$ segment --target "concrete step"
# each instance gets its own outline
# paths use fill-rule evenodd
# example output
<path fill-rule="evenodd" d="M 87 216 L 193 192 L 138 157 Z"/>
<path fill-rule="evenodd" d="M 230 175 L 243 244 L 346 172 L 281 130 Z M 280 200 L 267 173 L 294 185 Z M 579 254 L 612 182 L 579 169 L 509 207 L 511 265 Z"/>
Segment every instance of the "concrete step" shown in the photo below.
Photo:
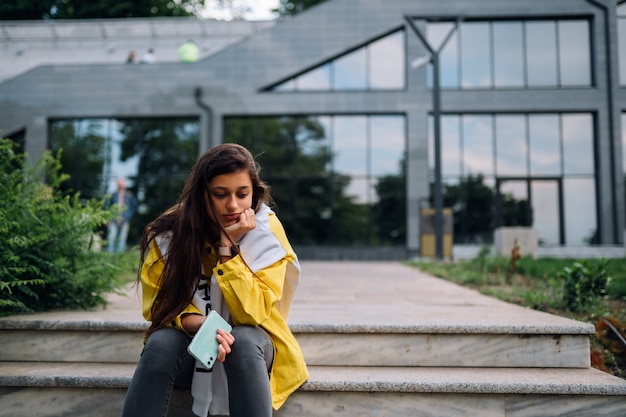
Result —
<path fill-rule="evenodd" d="M 482 295 L 477 292 L 422 273 L 399 263 L 377 262 L 307 262 L 302 264 L 303 274 L 288 323 L 300 343 L 309 365 L 394 366 L 588 367 L 590 363 L 589 336 L 596 331 L 593 325 L 524 308 Z M 0 361 L 22 361 L 137 362 L 147 324 L 141 316 L 141 299 L 139 293 L 130 288 L 123 294 L 111 294 L 108 307 L 90 311 L 55 311 L 42 314 L 13 316 L 0 319 Z"/>
<path fill-rule="evenodd" d="M 333 326 L 326 324 L 292 324 L 294 333 L 302 348 L 307 364 L 323 366 L 389 366 L 512 367 L 590 367 L 588 326 L 555 328 L 537 324 L 532 329 L 507 326 L 480 328 L 471 323 L 441 326 L 418 326 L 408 327 L 394 324 L 365 327 L 357 326 Z M 0 320 L 0 361 L 114 362 L 119 363 L 137 363 L 144 337 L 145 322 L 92 322 L 60 321 L 44 319 L 33 320 L 29 315 Z"/>
<path fill-rule="evenodd" d="M 311 377 L 275 415 L 280 417 L 303 416 L 411 416 L 466 417 L 470 415 L 491 417 L 574 416 L 626 416 L 626 380 L 589 368 L 589 336 L 595 330 L 592 325 L 527 309 L 493 299 L 396 263 L 324 263 L 302 263 L 306 276 L 299 288 L 289 319 L 290 326 L 302 347 Z M 146 322 L 141 318 L 139 295 L 112 295 L 110 306 L 92 311 L 67 311 L 0 318 L 0 416 L 117 416 L 141 349 Z M 173 396 L 170 416 L 191 417 L 189 390 L 176 389 Z"/>
<path fill-rule="evenodd" d="M 626 409 L 626 381 L 594 369 L 502 368 L 374 367 L 334 367 L 310 366 L 310 378 L 286 403 L 274 416 L 308 416 L 315 417 L 338 415 L 373 417 L 426 415 L 443 417 L 467 415 L 520 417 L 541 416 L 624 416 Z M 126 390 L 135 367 L 131 364 L 91 363 L 5 362 L 0 364 L 0 416 L 88 416 L 93 417 L 119 415 Z M 176 389 L 169 416 L 190 416 L 190 392 L 185 389 Z"/>

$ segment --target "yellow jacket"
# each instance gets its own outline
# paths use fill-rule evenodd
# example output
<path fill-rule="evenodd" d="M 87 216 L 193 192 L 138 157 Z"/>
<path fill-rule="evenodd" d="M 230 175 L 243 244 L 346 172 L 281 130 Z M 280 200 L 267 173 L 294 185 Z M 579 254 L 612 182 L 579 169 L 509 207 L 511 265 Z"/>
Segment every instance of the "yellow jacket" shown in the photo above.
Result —
<path fill-rule="evenodd" d="M 206 253 L 202 260 L 205 271 L 213 271 L 222 292 L 234 325 L 246 325 L 261 326 L 270 336 L 274 345 L 275 354 L 270 376 L 273 408 L 277 409 L 284 403 L 288 396 L 307 380 L 308 373 L 300 347 L 286 323 L 289 309 L 295 290 L 293 283 L 298 281 L 297 268 L 297 258 L 287 238 L 282 225 L 274 213 L 269 213 L 269 231 L 275 236 L 286 255 L 277 262 L 260 270 L 253 274 L 244 262 L 241 256 L 236 256 L 224 263 L 219 263 L 214 246 L 206 245 L 212 249 Z M 158 246 L 153 243 L 142 267 L 141 274 L 143 315 L 146 320 L 151 321 L 150 308 L 159 289 L 158 282 L 164 267 L 164 261 Z M 185 332 L 181 323 L 181 317 L 186 314 L 203 314 L 195 305 L 189 304 L 176 318 L 170 326 Z"/>

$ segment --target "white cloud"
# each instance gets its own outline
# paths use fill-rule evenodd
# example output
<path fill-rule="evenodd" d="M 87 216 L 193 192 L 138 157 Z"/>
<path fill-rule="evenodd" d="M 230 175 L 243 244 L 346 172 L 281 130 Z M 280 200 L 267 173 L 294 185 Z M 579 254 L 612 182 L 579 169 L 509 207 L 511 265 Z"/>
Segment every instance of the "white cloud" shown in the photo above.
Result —
<path fill-rule="evenodd" d="M 207 1 L 204 11 L 200 14 L 204 18 L 208 18 L 222 20 L 231 20 L 234 18 L 242 18 L 246 20 L 271 20 L 277 17 L 271 10 L 278 7 L 279 0 L 233 0 L 230 7 L 220 7 L 218 1 L 214 0 Z"/>

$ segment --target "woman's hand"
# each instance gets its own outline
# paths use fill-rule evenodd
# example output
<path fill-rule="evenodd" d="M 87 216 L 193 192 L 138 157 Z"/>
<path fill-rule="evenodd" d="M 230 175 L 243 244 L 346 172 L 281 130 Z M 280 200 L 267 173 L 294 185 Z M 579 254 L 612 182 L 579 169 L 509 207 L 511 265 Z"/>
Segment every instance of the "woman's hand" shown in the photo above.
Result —
<path fill-rule="evenodd" d="M 231 242 L 228 238 L 232 239 L 233 242 L 235 242 L 242 236 L 249 231 L 256 227 L 255 214 L 254 210 L 252 208 L 248 208 L 241 213 L 237 222 L 229 226 L 225 227 L 227 235 L 226 237 L 223 232 L 221 238 L 220 246 L 230 246 Z"/>
<path fill-rule="evenodd" d="M 224 362 L 227 354 L 231 353 L 231 346 L 235 340 L 234 336 L 230 333 L 222 329 L 218 329 L 216 337 L 219 343 L 218 349 L 218 353 L 217 362 Z"/>

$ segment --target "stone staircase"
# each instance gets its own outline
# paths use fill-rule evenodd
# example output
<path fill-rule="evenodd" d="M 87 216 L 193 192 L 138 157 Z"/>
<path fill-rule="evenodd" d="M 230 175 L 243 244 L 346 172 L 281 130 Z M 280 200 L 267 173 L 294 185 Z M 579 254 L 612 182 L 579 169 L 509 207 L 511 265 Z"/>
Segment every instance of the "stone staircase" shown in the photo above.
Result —
<path fill-rule="evenodd" d="M 626 416 L 626 381 L 590 367 L 589 335 L 595 330 L 591 325 L 526 309 L 483 296 L 474 291 L 432 277 L 398 263 L 303 262 L 303 277 L 289 322 L 303 350 L 310 372 L 310 379 L 275 413 L 276 417 L 345 415 L 350 417 L 413 416 L 459 417 L 464 416 L 497 417 L 566 416 Z M 145 323 L 140 317 L 138 296 L 132 293 L 128 296 L 112 296 L 110 307 L 92 312 L 56 312 L 0 318 L 0 416 L 118 416 L 141 348 Z M 176 389 L 169 416 L 191 416 L 189 390 Z"/>

